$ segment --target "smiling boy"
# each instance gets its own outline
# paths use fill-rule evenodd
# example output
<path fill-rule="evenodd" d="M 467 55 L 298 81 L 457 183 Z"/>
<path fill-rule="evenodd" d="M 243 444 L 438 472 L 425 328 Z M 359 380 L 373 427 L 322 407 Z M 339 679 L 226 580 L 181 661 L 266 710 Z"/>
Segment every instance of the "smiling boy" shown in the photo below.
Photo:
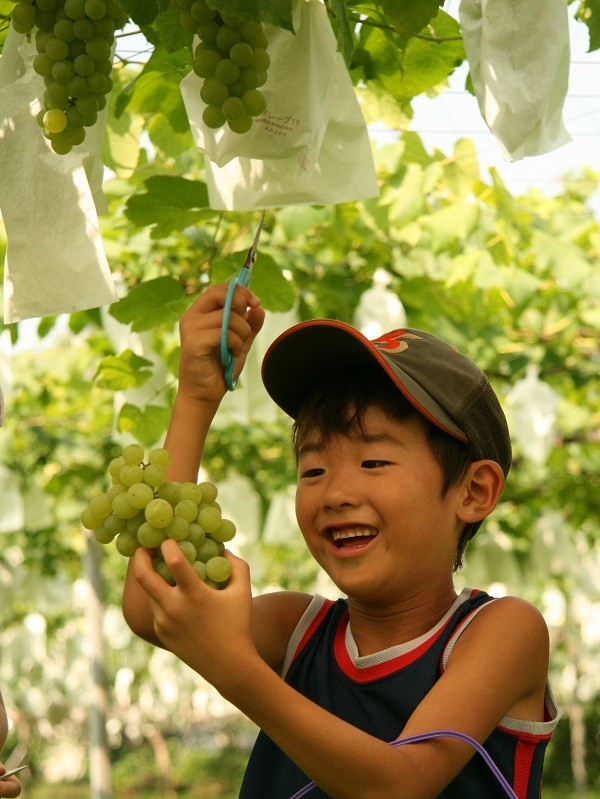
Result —
<path fill-rule="evenodd" d="M 452 577 L 468 541 L 498 502 L 511 461 L 510 438 L 501 407 L 484 374 L 454 349 L 422 330 L 395 331 L 372 343 L 350 326 L 325 319 L 298 324 L 278 338 L 264 357 L 263 378 L 269 395 L 294 419 L 294 442 L 298 465 L 296 510 L 299 528 L 313 557 L 331 578 L 344 597 L 336 601 L 297 592 L 275 592 L 252 598 L 247 563 L 228 552 L 234 570 L 228 588 L 218 592 L 201 582 L 174 542 L 166 541 L 161 549 L 177 584 L 170 587 L 153 571 L 150 552 L 140 548 L 130 562 L 124 596 L 124 616 L 136 634 L 175 653 L 261 728 L 239 795 L 244 799 L 290 799 L 316 783 L 309 796 L 339 799 L 426 799 L 431 798 L 490 799 L 506 796 L 484 761 L 464 740 L 448 737 L 391 747 L 390 742 L 437 730 L 452 730 L 484 745 L 519 799 L 539 799 L 544 751 L 558 717 L 548 684 L 548 632 L 537 609 L 513 596 L 494 600 L 483 591 L 465 589 L 457 596 Z M 227 285 L 210 287 L 182 317 L 179 386 L 165 447 L 172 453 L 171 480 L 195 480 L 206 435 L 226 389 L 220 359 L 220 332 Z M 265 316 L 258 300 L 247 288 L 236 288 L 227 340 L 240 369 Z"/>

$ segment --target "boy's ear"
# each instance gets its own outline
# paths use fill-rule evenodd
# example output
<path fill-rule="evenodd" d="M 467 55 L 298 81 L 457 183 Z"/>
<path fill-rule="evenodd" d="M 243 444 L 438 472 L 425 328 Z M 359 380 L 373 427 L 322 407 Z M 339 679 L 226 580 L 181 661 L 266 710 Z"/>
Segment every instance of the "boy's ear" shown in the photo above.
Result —
<path fill-rule="evenodd" d="M 458 517 L 466 524 L 482 520 L 492 512 L 496 505 L 504 487 L 505 479 L 502 469 L 494 460 L 481 460 L 472 462 L 463 482 L 464 490 L 462 494 L 462 501 L 457 510 Z"/>

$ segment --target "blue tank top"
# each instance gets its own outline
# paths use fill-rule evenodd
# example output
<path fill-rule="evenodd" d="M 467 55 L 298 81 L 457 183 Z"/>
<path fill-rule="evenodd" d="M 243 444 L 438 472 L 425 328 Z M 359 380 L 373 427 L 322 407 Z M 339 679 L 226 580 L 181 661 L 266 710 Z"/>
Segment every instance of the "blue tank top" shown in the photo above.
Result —
<path fill-rule="evenodd" d="M 315 598 L 292 636 L 284 668 L 286 681 L 302 694 L 333 714 L 372 735 L 388 742 L 397 739 L 415 709 L 441 675 L 453 643 L 477 610 L 493 599 L 486 592 L 465 589 L 443 619 L 425 635 L 413 642 L 366 658 L 357 658 L 348 628 L 348 609 L 346 600 L 333 601 Z M 549 687 L 546 696 L 546 721 L 537 723 L 505 718 L 484 743 L 485 748 L 520 799 L 540 799 L 544 752 L 559 716 Z M 266 734 L 260 731 L 251 754 L 239 795 L 240 799 L 288 799 L 311 781 Z M 506 794 L 480 755 L 476 754 L 440 795 L 439 799 L 506 799 Z M 330 799 L 316 786 L 307 796 L 311 799 Z"/>

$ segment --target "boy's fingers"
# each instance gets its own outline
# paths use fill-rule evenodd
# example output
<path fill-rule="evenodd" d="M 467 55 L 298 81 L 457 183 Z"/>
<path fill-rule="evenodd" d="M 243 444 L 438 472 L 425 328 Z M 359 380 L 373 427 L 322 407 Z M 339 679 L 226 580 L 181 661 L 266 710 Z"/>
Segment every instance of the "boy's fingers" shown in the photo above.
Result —
<path fill-rule="evenodd" d="M 184 591 L 191 587 L 195 587 L 202 582 L 183 553 L 176 541 L 168 539 L 161 544 L 161 551 L 164 559 L 169 569 L 179 588 Z"/>

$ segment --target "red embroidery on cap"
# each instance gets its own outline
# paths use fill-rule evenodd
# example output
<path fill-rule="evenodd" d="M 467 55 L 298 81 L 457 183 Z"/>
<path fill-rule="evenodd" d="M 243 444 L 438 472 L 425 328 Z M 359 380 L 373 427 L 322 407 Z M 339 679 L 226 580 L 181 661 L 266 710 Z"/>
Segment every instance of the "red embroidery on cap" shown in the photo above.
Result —
<path fill-rule="evenodd" d="M 416 334 L 408 332 L 404 330 L 397 330 L 385 334 L 371 342 L 375 347 L 382 350 L 399 353 L 408 349 L 409 343 L 406 339 L 413 340 L 422 340 L 422 338 Z"/>

